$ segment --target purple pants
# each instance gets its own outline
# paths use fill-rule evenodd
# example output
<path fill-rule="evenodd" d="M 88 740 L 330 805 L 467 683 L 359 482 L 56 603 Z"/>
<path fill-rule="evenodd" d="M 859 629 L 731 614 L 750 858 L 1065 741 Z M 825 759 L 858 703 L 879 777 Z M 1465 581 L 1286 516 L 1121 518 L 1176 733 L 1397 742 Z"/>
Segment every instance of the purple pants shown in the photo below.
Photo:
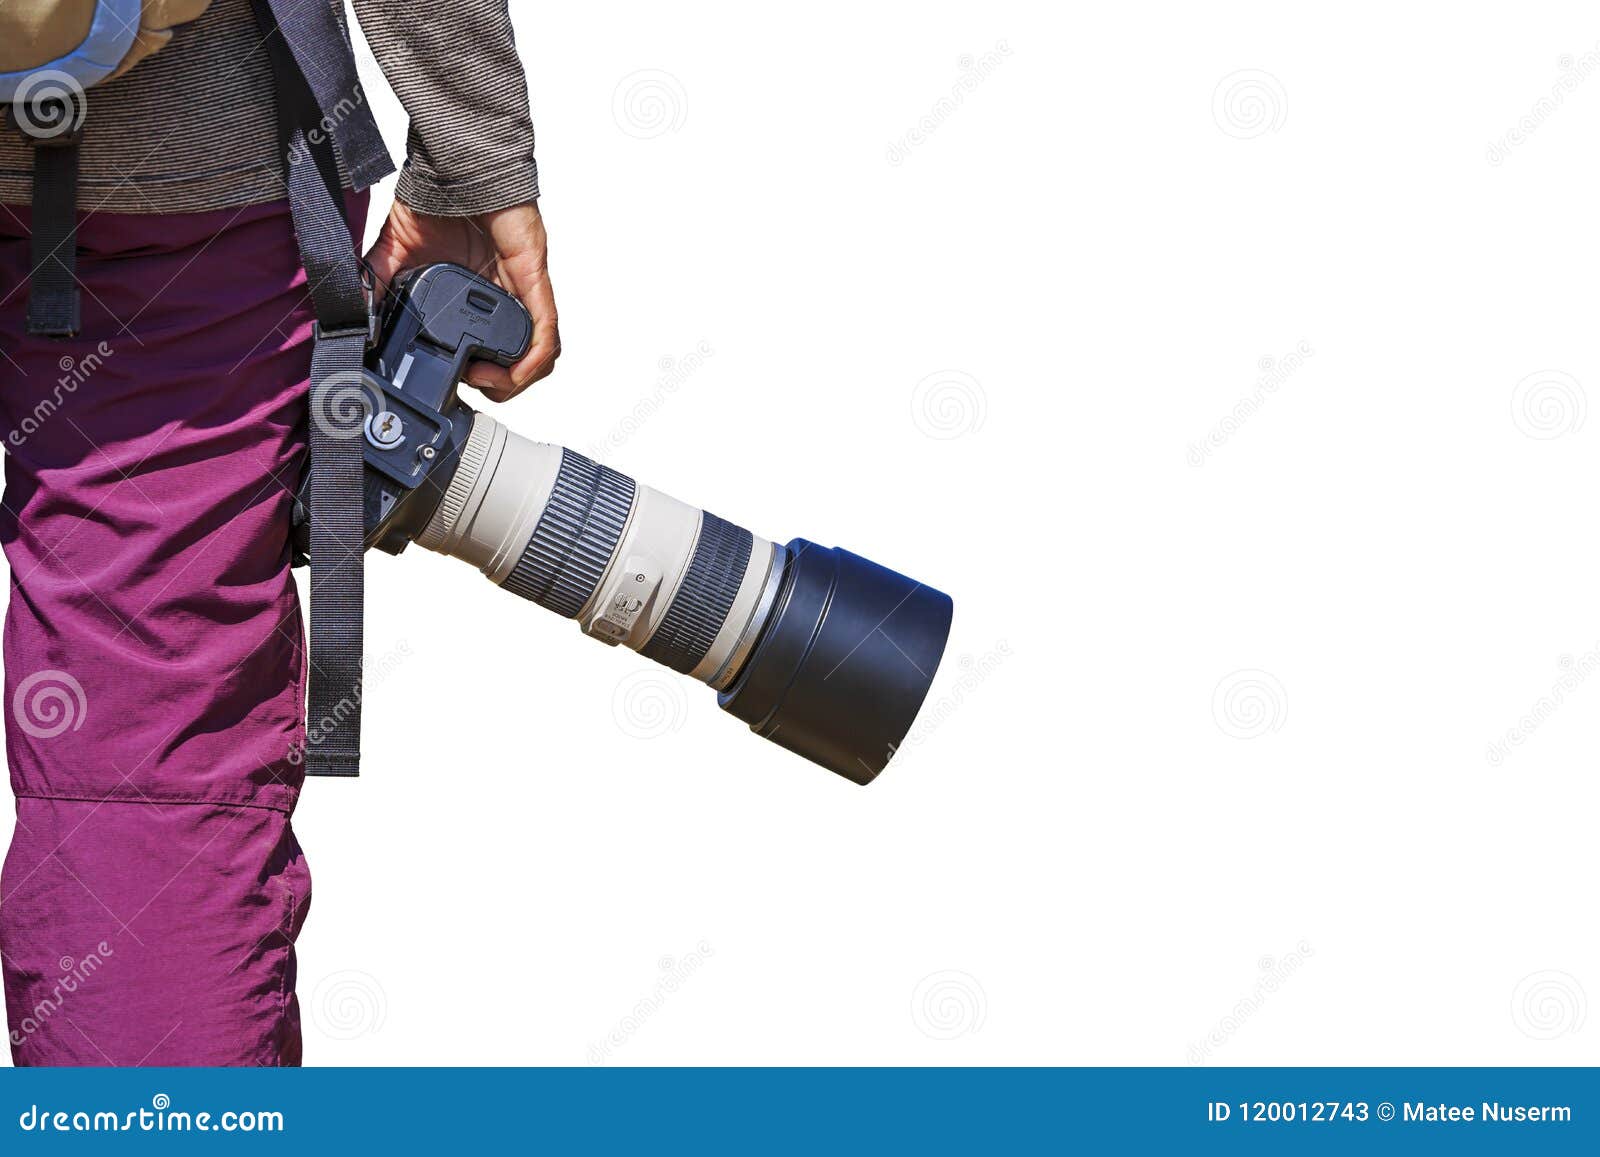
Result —
<path fill-rule="evenodd" d="M 285 203 L 192 215 L 89 215 L 79 230 L 83 333 L 64 343 L 24 335 L 29 248 L 26 212 L 0 206 L 0 437 L 5 437 L 6 477 L 0 533 L 12 577 L 4 640 L 6 737 L 18 821 L 0 879 L 0 945 L 12 1055 L 17 1065 L 294 1065 L 301 1055 L 293 944 L 310 902 L 310 876 L 289 822 L 303 778 L 293 754 L 302 738 L 303 634 L 288 545 L 291 494 L 303 466 L 311 315 Z"/>

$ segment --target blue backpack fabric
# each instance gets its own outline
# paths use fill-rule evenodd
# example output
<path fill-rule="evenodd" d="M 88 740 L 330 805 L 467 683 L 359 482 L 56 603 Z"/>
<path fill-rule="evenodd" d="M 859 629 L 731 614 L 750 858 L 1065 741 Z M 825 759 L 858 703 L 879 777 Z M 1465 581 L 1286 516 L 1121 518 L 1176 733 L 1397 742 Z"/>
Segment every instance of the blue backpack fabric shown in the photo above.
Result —
<path fill-rule="evenodd" d="M 52 73 L 69 78 L 81 89 L 86 89 L 104 80 L 118 69 L 137 39 L 141 24 L 143 0 L 96 0 L 87 36 L 69 52 L 25 69 L 0 74 L 0 99 L 9 102 L 28 98 L 30 88 L 36 87 L 41 74 Z"/>

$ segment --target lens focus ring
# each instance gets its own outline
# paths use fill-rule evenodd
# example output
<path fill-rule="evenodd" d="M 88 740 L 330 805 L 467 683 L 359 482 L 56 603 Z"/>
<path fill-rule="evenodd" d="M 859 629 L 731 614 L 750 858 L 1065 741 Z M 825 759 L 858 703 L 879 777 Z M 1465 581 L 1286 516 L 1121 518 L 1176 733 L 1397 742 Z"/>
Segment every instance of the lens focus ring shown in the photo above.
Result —
<path fill-rule="evenodd" d="M 684 578 L 659 626 L 640 654 L 684 674 L 693 670 L 707 654 L 721 629 L 743 581 L 753 546 L 753 536 L 749 531 L 705 511 L 696 547 Z"/>
<path fill-rule="evenodd" d="M 635 480 L 564 448 L 562 462 L 546 508 L 518 563 L 502 584 L 505 588 L 563 616 L 576 617 L 598 585 L 625 526 L 634 498 Z"/>

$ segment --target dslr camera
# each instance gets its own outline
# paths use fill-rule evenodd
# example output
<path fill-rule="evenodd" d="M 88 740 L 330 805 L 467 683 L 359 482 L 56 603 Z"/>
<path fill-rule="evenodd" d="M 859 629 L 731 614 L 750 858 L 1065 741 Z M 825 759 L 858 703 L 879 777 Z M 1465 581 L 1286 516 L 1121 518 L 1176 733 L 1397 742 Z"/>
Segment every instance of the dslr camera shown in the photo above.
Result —
<path fill-rule="evenodd" d="M 623 645 L 715 689 L 721 707 L 746 722 L 754 732 L 861 785 L 878 775 L 907 734 L 931 684 L 947 640 L 954 605 L 948 595 L 847 551 L 796 538 L 781 544 L 665 494 L 567 448 L 528 440 L 463 402 L 457 388 L 468 362 L 481 359 L 509 367 L 527 351 L 532 322 L 519 300 L 461 266 L 441 263 L 415 268 L 396 281 L 384 303 L 374 347 L 356 378 L 329 393 L 352 435 L 363 439 L 365 545 L 397 555 L 410 543 L 469 562 L 501 588 L 571 619 L 602 643 Z M 308 494 L 303 485 L 296 507 L 298 549 L 306 551 Z M 312 414 L 313 421 L 339 421 L 341 415 Z"/>

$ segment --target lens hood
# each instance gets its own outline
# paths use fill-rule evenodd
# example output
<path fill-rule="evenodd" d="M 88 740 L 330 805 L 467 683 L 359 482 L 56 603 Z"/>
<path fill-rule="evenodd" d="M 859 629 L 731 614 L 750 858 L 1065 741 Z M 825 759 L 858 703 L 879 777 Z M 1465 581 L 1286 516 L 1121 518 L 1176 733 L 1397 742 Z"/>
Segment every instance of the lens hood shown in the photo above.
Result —
<path fill-rule="evenodd" d="M 823 547 L 797 537 L 787 545 L 786 573 L 768 622 L 742 672 L 718 698 L 721 707 L 745 721 L 758 734 L 857 783 L 867 784 L 883 769 L 910 728 L 926 696 L 946 644 L 954 609 L 950 596 L 847 551 Z"/>

